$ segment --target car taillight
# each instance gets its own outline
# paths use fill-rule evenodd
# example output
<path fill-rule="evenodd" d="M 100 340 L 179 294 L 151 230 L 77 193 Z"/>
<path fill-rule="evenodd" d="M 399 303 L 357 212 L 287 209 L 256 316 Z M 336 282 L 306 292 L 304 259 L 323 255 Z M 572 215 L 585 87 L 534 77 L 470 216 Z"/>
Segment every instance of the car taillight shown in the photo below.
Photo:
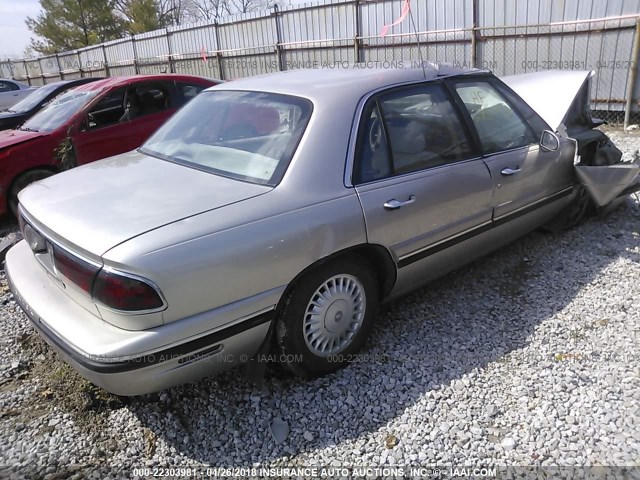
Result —
<path fill-rule="evenodd" d="M 144 280 L 123 275 L 107 270 L 102 269 L 96 278 L 93 287 L 93 299 L 115 310 L 130 312 L 153 310 L 163 307 L 164 303 L 157 290 Z"/>
<path fill-rule="evenodd" d="M 90 294 L 95 277 L 101 267 L 90 263 L 68 253 L 58 247 L 53 246 L 53 255 L 56 270 L 74 284 L 84 291 Z"/>

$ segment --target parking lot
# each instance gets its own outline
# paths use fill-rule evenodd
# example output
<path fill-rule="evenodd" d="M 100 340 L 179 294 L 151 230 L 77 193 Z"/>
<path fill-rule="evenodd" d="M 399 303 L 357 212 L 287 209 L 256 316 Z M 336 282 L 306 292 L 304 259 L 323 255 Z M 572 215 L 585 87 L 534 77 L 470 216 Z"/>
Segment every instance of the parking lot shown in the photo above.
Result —
<path fill-rule="evenodd" d="M 348 369 L 313 380 L 300 380 L 271 367 L 261 388 L 235 370 L 200 382 L 141 397 L 119 398 L 90 385 L 62 363 L 36 334 L 10 294 L 3 273 L 0 277 L 0 436 L 0 465 L 12 465 L 16 476 L 119 478 L 123 470 L 145 466 L 263 466 L 450 465 L 467 466 L 520 465 L 636 465 L 640 442 L 640 200 L 633 196 L 607 217 L 593 217 L 575 229 L 559 234 L 535 233 L 382 309 L 367 347 Z M 609 129 L 612 139 L 629 158 L 640 148 L 640 133 Z M 0 238 L 18 227 L 6 219 L 0 226 Z M 272 432 L 274 423 L 289 427 L 277 441 Z"/>

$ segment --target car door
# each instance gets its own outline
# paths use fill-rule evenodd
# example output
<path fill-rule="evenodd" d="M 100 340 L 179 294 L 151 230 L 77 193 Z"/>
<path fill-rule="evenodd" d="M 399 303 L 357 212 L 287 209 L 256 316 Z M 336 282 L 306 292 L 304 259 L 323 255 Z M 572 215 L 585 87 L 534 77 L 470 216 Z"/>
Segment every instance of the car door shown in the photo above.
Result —
<path fill-rule="evenodd" d="M 15 83 L 4 80 L 0 80 L 0 111 L 10 107 L 16 103 L 21 99 L 19 86 Z"/>
<path fill-rule="evenodd" d="M 401 268 L 416 261 L 432 246 L 491 221 L 493 186 L 487 167 L 475 151 L 460 115 L 443 85 L 437 82 L 398 89 L 371 99 L 365 107 L 360 124 L 358 144 L 355 155 L 353 180 L 362 205 L 369 242 L 382 245 L 389 249 Z"/>
<path fill-rule="evenodd" d="M 453 89 L 459 97 L 477 134 L 483 153 L 485 162 L 490 170 L 495 194 L 493 220 L 505 218 L 512 214 L 554 199 L 558 196 L 570 193 L 573 163 L 572 147 L 562 149 L 559 140 L 550 130 L 545 134 L 550 141 L 550 147 L 541 147 L 542 134 L 547 127 L 543 120 L 520 99 L 495 79 L 487 78 L 468 78 L 452 80 Z"/>
<path fill-rule="evenodd" d="M 170 88 L 162 84 L 147 82 L 143 82 L 109 92 L 90 108 L 83 128 L 73 138 L 78 164 L 87 163 L 136 149 L 175 111 L 171 103 Z"/>

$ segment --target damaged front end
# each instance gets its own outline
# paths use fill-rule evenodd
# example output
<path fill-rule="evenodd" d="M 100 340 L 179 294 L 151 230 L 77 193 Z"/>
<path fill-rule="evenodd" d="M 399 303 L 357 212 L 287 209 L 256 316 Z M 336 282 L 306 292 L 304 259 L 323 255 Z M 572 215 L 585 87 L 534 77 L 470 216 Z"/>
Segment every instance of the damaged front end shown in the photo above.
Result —
<path fill-rule="evenodd" d="M 624 161 L 622 153 L 603 131 L 593 130 L 606 122 L 591 118 L 589 111 L 590 101 L 590 85 L 594 72 L 576 71 L 546 71 L 506 77 L 502 80 L 528 103 L 556 131 L 573 139 L 577 142 L 576 160 L 575 164 L 576 180 L 586 191 L 593 206 L 599 209 L 609 208 L 629 194 L 640 190 L 640 157 L 637 153 L 631 161 Z"/>

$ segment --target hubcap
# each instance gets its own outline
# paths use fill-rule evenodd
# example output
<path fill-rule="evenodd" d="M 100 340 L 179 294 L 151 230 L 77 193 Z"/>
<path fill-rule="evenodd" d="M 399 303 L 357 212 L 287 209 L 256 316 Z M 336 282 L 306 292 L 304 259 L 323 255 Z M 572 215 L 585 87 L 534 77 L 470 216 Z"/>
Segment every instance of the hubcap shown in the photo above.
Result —
<path fill-rule="evenodd" d="M 330 278 L 321 285 L 314 293 L 306 308 L 303 327 L 303 334 L 308 348 L 316 355 L 324 357 L 337 354 L 347 348 L 362 325 L 366 309 L 366 301 L 364 288 L 357 278 L 347 274 L 341 274 Z"/>

